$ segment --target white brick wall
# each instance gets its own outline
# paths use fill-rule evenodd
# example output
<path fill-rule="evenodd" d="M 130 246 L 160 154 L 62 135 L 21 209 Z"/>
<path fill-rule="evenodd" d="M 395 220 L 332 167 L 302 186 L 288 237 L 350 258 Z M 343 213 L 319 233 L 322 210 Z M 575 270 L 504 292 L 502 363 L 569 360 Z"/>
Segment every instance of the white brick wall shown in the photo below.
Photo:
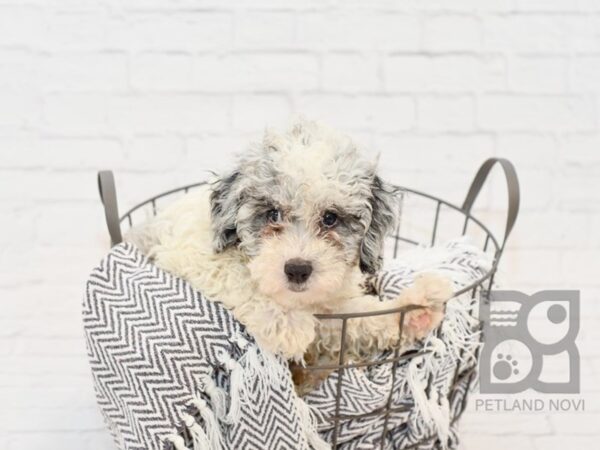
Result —
<path fill-rule="evenodd" d="M 84 278 L 108 246 L 94 173 L 103 168 L 115 169 L 123 208 L 151 194 L 205 176 L 207 169 L 220 169 L 267 125 L 283 125 L 291 114 L 300 113 L 332 123 L 381 151 L 383 172 L 394 180 L 460 202 L 478 163 L 492 154 L 513 159 L 522 179 L 523 198 L 521 215 L 502 268 L 504 286 L 529 291 L 565 287 L 582 289 L 583 324 L 580 339 L 586 414 L 477 414 L 471 405 L 463 424 L 464 449 L 597 449 L 600 408 L 600 333 L 600 278 L 600 127 L 598 117 L 600 88 L 600 3 L 596 0 L 328 0 L 324 1 L 110 0 L 4 0 L 0 2 L 0 408 L 0 449 L 106 450 L 113 448 L 95 404 L 79 317 Z M 478 205 L 489 220 L 502 225 L 505 193 L 498 174 Z"/>

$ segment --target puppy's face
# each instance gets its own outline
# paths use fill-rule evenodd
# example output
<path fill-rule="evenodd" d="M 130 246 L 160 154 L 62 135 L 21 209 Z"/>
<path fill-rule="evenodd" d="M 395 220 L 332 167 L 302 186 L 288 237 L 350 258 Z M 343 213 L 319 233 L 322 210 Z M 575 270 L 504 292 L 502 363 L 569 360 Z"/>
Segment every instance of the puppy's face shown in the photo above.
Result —
<path fill-rule="evenodd" d="M 247 256 L 249 271 L 259 290 L 277 302 L 289 308 L 309 308 L 326 303 L 339 292 L 357 266 L 364 271 L 373 272 L 379 268 L 383 239 L 393 225 L 396 205 L 392 190 L 375 176 L 373 164 L 362 159 L 350 140 L 314 124 L 302 124 L 284 135 L 267 135 L 264 141 L 241 159 L 237 171 L 216 183 L 212 195 L 212 217 L 215 236 L 215 251 L 222 251 L 234 245 Z"/>

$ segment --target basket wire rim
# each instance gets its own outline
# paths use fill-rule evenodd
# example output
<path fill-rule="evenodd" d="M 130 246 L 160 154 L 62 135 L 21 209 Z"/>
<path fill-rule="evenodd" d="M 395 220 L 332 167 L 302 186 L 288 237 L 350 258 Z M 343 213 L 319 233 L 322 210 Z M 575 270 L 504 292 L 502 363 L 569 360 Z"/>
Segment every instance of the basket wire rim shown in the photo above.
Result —
<path fill-rule="evenodd" d="M 465 225 L 463 231 L 463 236 L 466 229 L 466 224 L 471 221 L 480 227 L 486 236 L 486 242 L 489 238 L 495 249 L 493 261 L 489 269 L 484 275 L 469 284 L 455 291 L 449 300 L 455 298 L 480 286 L 494 275 L 497 269 L 500 258 L 501 248 L 496 238 L 489 228 L 480 220 L 473 215 L 471 211 L 466 211 L 462 208 L 446 200 L 424 192 L 402 186 L 394 186 L 402 195 L 406 193 L 426 198 L 437 203 L 439 213 L 439 206 L 443 205 L 452 209 L 464 215 L 465 219 Z M 131 226 L 131 214 L 151 203 L 154 213 L 156 213 L 156 201 L 161 198 L 181 192 L 187 193 L 189 190 L 211 184 L 207 181 L 203 181 L 189 184 L 160 193 L 145 200 L 132 207 L 119 218 L 119 223 L 121 224 L 128 220 Z M 413 309 L 420 308 L 413 305 L 399 307 L 382 310 L 356 312 L 354 313 L 325 313 L 313 314 L 317 319 L 326 320 L 339 320 L 407 312 Z M 389 236 L 397 241 L 401 240 L 417 246 L 424 246 L 424 244 L 404 238 L 396 234 Z M 436 215 L 436 227 L 437 225 L 437 213 Z"/>

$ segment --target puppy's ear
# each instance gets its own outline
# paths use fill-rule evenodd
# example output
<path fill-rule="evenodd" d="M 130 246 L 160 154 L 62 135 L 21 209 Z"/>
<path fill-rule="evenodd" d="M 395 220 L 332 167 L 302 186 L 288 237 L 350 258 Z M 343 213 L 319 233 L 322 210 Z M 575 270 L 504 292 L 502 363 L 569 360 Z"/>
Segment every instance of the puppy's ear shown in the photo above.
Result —
<path fill-rule="evenodd" d="M 240 173 L 236 171 L 231 174 L 221 178 L 213 184 L 210 197 L 213 238 L 213 250 L 217 253 L 221 252 L 232 245 L 236 245 L 238 241 L 236 226 L 237 216 L 241 201 L 240 195 L 238 189 Z"/>
<path fill-rule="evenodd" d="M 375 176 L 372 182 L 371 190 L 372 194 L 369 201 L 372 212 L 372 216 L 371 221 L 361 245 L 360 252 L 360 268 L 363 273 L 374 273 L 380 269 L 382 264 L 382 253 L 385 237 L 393 231 L 397 221 L 399 210 L 399 192 L 397 188 L 385 182 L 379 177 Z"/>

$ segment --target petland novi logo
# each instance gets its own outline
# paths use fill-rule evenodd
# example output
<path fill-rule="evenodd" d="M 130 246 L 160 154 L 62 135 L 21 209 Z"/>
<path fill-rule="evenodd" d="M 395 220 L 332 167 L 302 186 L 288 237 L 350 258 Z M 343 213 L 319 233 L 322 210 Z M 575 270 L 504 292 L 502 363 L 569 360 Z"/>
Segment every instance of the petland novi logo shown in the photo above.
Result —
<path fill-rule="evenodd" d="M 575 340 L 579 332 L 580 318 L 580 298 L 579 291 L 569 290 L 542 291 L 530 296 L 518 291 L 491 291 L 488 296 L 482 295 L 480 306 L 480 318 L 483 322 L 484 343 L 480 363 L 480 392 L 484 394 L 514 394 L 530 389 L 547 394 L 576 394 L 580 392 L 580 359 Z"/>

